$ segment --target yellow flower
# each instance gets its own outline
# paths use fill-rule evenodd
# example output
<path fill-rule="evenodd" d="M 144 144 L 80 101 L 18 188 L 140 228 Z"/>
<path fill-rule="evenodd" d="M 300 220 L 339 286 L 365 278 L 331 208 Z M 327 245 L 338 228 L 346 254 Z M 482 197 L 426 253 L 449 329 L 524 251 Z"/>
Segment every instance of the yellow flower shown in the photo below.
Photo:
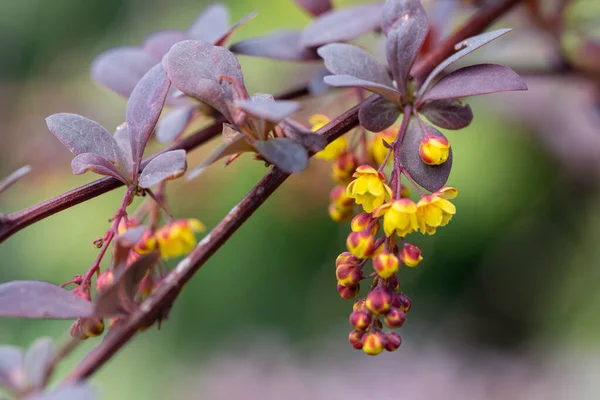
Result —
<path fill-rule="evenodd" d="M 422 197 L 417 204 L 417 216 L 419 227 L 421 233 L 431 235 L 435 233 L 437 227 L 447 225 L 456 211 L 456 207 L 448 200 L 456 197 L 458 193 L 456 189 L 449 187 L 444 187 L 439 190 L 431 194 Z"/>
<path fill-rule="evenodd" d="M 355 171 L 357 166 L 357 161 L 354 153 L 350 152 L 345 152 L 336 158 L 332 168 L 332 172 L 331 176 L 333 181 L 340 184 L 345 184 L 349 183 L 352 179 L 352 175 Z"/>
<path fill-rule="evenodd" d="M 383 142 L 385 140 L 388 144 L 392 144 L 396 138 L 398 129 L 395 125 L 383 131 L 378 133 L 374 136 L 370 142 L 369 151 L 370 156 L 378 165 L 382 164 L 390 149 L 385 146 Z M 393 158 L 393 152 L 388 161 L 388 165 Z"/>
<path fill-rule="evenodd" d="M 383 230 L 387 236 L 392 236 L 395 232 L 399 237 L 403 237 L 412 232 L 416 231 L 419 228 L 417 216 L 417 206 L 411 199 L 398 199 L 390 203 L 385 204 L 377 208 L 373 214 L 376 217 L 383 216 Z"/>
<path fill-rule="evenodd" d="M 421 140 L 419 151 L 420 156 L 423 162 L 428 165 L 441 165 L 448 159 L 449 155 L 450 144 L 445 137 L 441 136 L 428 135 L 428 136 Z"/>
<path fill-rule="evenodd" d="M 355 199 L 356 203 L 363 206 L 364 211 L 371 212 L 376 208 L 392 198 L 392 192 L 389 186 L 384 183 L 385 177 L 382 173 L 367 165 L 363 165 L 358 167 L 353 175 L 356 179 L 349 184 L 346 190 L 348 197 Z"/>
<path fill-rule="evenodd" d="M 187 219 L 185 220 L 178 220 L 164 226 L 157 230 L 155 234 L 161 254 L 162 258 L 166 259 L 186 254 L 193 250 L 196 244 L 195 232 L 205 231 L 205 227 L 198 219 Z"/>
<path fill-rule="evenodd" d="M 346 138 L 342 136 L 331 143 L 327 146 L 321 151 L 315 154 L 315 157 L 325 160 L 334 160 L 348 150 L 348 144 Z M 311 128 L 313 132 L 319 129 L 325 125 L 330 122 L 330 118 L 322 114 L 313 114 L 309 119 L 309 123 L 311 124 Z"/>

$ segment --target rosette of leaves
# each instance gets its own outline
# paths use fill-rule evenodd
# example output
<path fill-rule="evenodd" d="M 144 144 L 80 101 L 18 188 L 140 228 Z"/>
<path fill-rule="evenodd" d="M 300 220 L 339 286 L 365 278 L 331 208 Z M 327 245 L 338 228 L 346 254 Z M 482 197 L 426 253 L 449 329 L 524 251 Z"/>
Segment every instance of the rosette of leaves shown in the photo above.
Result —
<path fill-rule="evenodd" d="M 245 86 L 240 64 L 234 55 L 226 49 L 203 41 L 188 40 L 175 44 L 163 59 L 163 66 L 173 85 L 186 95 L 206 103 L 220 112 L 230 122 L 224 125 L 223 135 L 224 144 L 188 176 L 194 177 L 205 167 L 220 158 L 245 152 L 258 152 L 261 158 L 289 173 L 299 172 L 306 167 L 308 160 L 307 150 L 320 151 L 326 143 L 324 138 L 288 124 L 285 127 L 279 124 L 300 108 L 300 104 L 292 101 L 275 101 L 271 95 L 260 94 L 250 97 Z"/>
<path fill-rule="evenodd" d="M 324 78 L 325 83 L 334 87 L 350 87 L 361 88 L 377 94 L 359 110 L 359 119 L 362 126 L 368 130 L 376 132 L 384 130 L 396 122 L 403 110 L 408 109 L 414 116 L 411 120 L 400 144 L 402 165 L 419 185 L 430 191 L 436 191 L 447 182 L 452 163 L 452 153 L 445 163 L 438 166 L 428 166 L 419 158 L 419 143 L 426 135 L 443 136 L 437 129 L 422 120 L 419 113 L 424 116 L 433 124 L 441 128 L 457 130 L 468 126 L 474 117 L 469 105 L 461 102 L 460 98 L 503 91 L 526 90 L 526 83 L 508 67 L 492 64 L 481 64 L 461 68 L 439 78 L 443 71 L 463 57 L 509 31 L 504 29 L 471 37 L 456 45 L 457 52 L 439 64 L 423 82 L 417 82 L 409 75 L 428 32 L 428 18 L 419 0 L 387 0 L 383 9 L 381 28 L 386 38 L 386 54 L 388 66 L 382 65 L 371 55 L 357 46 L 341 43 L 329 44 L 319 48 L 318 53 L 324 59 L 326 68 L 333 74 Z"/>
<path fill-rule="evenodd" d="M 113 177 L 128 186 L 140 187 L 146 189 L 162 181 L 179 177 L 186 171 L 185 150 L 168 151 L 156 156 L 141 169 L 141 163 L 145 147 L 157 123 L 170 87 L 170 83 L 161 65 L 157 64 L 147 72 L 137 84 L 128 100 L 126 112 L 126 122 L 116 129 L 115 135 L 111 135 L 106 129 L 96 122 L 79 115 L 67 113 L 54 114 L 46 119 L 49 130 L 76 156 L 72 161 L 71 165 L 74 174 L 81 174 L 91 170 L 99 174 Z"/>

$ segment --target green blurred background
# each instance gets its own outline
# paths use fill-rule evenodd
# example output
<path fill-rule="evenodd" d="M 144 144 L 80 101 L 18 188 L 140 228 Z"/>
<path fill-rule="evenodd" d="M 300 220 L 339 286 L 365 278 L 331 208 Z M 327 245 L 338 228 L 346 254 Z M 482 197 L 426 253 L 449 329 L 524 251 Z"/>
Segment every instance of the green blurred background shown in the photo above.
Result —
<path fill-rule="evenodd" d="M 460 189 L 454 221 L 432 237 L 416 237 L 426 257 L 421 267 L 401 272 L 403 291 L 413 299 L 413 309 L 401 333 L 405 341 L 400 351 L 371 359 L 345 344 L 351 303 L 340 299 L 335 288 L 334 259 L 344 248 L 347 224 L 336 225 L 327 217 L 329 164 L 315 160 L 305 172 L 289 180 L 202 269 L 186 287 L 162 329 L 141 333 L 91 379 L 103 399 L 228 398 L 270 399 L 287 398 L 484 398 L 472 393 L 484 393 L 495 398 L 538 398 L 527 393 L 549 393 L 544 398 L 597 398 L 599 386 L 592 377 L 600 370 L 600 321 L 597 310 L 600 305 L 599 233 L 600 215 L 595 170 L 581 179 L 543 140 L 535 125 L 496 111 L 496 103 L 473 100 L 475 121 L 467 130 L 448 133 L 456 157 L 449 184 Z M 99 52 L 117 45 L 138 43 L 150 32 L 165 28 L 186 28 L 207 3 L 187 0 L 24 0 L 0 1 L 0 40 L 4 41 L 0 67 L 0 118 L 1 124 L 0 177 L 25 164 L 31 164 L 34 172 L 0 197 L 0 212 L 13 212 L 94 179 L 93 175 L 74 176 L 69 172 L 70 154 L 47 130 L 43 118 L 55 112 L 77 112 L 110 127 L 123 121 L 125 100 L 91 82 L 88 65 Z M 123 194 L 121 189 L 53 216 L 20 232 L 0 246 L 0 283 L 16 279 L 38 279 L 60 283 L 87 269 L 97 253 L 90 242 L 102 235 Z M 177 217 L 196 217 L 212 228 L 266 171 L 263 166 L 244 157 L 225 169 L 218 163 L 198 180 L 170 184 L 170 207 Z M 258 0 L 251 2 L 228 0 L 234 21 L 255 10 L 260 16 L 234 34 L 233 41 L 281 28 L 302 27 L 310 19 L 290 1 Z M 281 92 L 293 82 L 295 64 L 240 57 L 250 92 Z M 38 336 L 51 336 L 60 342 L 66 340 L 70 322 L 4 320 L 0 320 L 0 343 L 27 346 Z M 90 340 L 61 366 L 58 376 L 63 376 L 98 340 Z M 190 153 L 190 166 L 200 161 L 209 151 L 205 149 Z M 510 102 L 522 93 L 497 96 Z"/>

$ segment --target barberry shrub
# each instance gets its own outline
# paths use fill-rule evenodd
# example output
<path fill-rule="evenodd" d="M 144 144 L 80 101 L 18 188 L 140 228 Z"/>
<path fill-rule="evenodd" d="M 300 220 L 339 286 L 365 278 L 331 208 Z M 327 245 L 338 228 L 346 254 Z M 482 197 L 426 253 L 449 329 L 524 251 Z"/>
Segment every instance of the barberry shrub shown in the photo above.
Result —
<path fill-rule="evenodd" d="M 290 173 L 301 173 L 312 155 L 332 162 L 329 214 L 335 222 L 349 221 L 350 227 L 344 250 L 332 264 L 332 282 L 343 299 L 352 300 L 350 345 L 369 355 L 398 350 L 403 339 L 393 330 L 402 327 L 412 306 L 409 295 L 401 290 L 401 270 L 417 267 L 427 255 L 409 240 L 416 234 L 432 235 L 451 222 L 458 211 L 452 201 L 458 194 L 457 189 L 446 185 L 453 162 L 452 144 L 439 129 L 459 130 L 468 126 L 475 116 L 464 98 L 491 93 L 526 90 L 526 84 L 511 68 L 494 64 L 476 64 L 449 71 L 455 62 L 511 30 L 503 29 L 464 38 L 448 45 L 434 36 L 441 29 L 433 23 L 419 0 L 394 0 L 334 10 L 330 0 L 297 0 L 298 5 L 315 18 L 304 30 L 278 32 L 226 46 L 233 30 L 251 21 L 253 14 L 230 26 L 227 8 L 219 4 L 208 7 L 186 31 L 173 30 L 151 33 L 141 46 L 120 47 L 103 53 L 92 64 L 92 78 L 128 100 L 123 123 L 112 134 L 100 124 L 77 114 L 61 113 L 47 117 L 48 130 L 74 155 L 71 165 L 74 175 L 90 171 L 113 179 L 103 181 L 125 186 L 125 193 L 105 233 L 93 242 L 100 252 L 89 269 L 59 285 L 38 281 L 15 281 L 0 285 L 0 317 L 74 320 L 70 331 L 73 341 L 57 351 L 47 339 L 39 339 L 28 351 L 0 346 L 0 384 L 17 397 L 32 399 L 68 399 L 91 398 L 91 388 L 82 381 L 97 369 L 136 332 L 163 323 L 182 286 L 200 266 Z M 201 221 L 191 216 L 174 218 L 164 193 L 169 181 L 183 176 L 187 170 L 186 153 L 196 143 L 183 136 L 187 128 L 200 119 L 211 119 L 222 134 L 222 144 L 186 176 L 189 180 L 223 157 L 228 165 L 246 152 L 274 170 L 198 245 L 196 235 L 206 229 Z M 263 93 L 249 94 L 237 54 L 323 64 L 323 68 L 295 94 L 311 94 L 302 102 Z M 75 369 L 64 385 L 54 392 L 46 388 L 55 367 L 77 342 L 108 332 L 107 339 Z M 340 116 L 331 115 L 324 109 L 304 121 L 293 116 L 327 88 L 335 86 L 338 102 L 358 104 Z M 385 60 L 380 60 L 351 41 L 366 33 L 374 34 L 385 46 Z M 170 144 L 162 151 L 144 159 L 145 148 L 151 139 Z M 0 184 L 0 192 L 28 172 L 21 169 Z M 174 270 L 169 270 L 162 260 L 183 257 Z M 145 197 L 136 210 L 129 210 L 135 196 Z M 503 7 L 494 8 L 499 14 L 518 2 L 508 0 Z M 111 265 L 101 272 L 100 264 L 107 256 Z M 0 214 L 0 227 L 11 223 L 6 216 Z"/>

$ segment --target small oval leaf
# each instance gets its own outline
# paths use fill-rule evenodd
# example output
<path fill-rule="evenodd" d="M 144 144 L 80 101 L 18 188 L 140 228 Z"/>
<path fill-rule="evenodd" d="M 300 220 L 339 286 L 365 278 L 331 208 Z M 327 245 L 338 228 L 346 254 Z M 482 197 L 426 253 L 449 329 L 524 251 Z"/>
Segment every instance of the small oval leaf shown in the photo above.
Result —
<path fill-rule="evenodd" d="M 282 138 L 275 138 L 273 139 L 252 142 L 254 147 L 268 162 L 273 164 L 286 173 L 294 173 L 302 171 L 306 166 L 308 162 L 308 157 L 307 150 L 300 144 L 290 139 Z"/>
<path fill-rule="evenodd" d="M 274 123 L 278 123 L 285 118 L 296 112 L 301 108 L 301 104 L 299 102 L 287 100 L 276 100 L 265 98 L 252 97 L 254 98 L 247 100 L 239 100 L 235 102 L 235 104 L 249 114 Z"/>
<path fill-rule="evenodd" d="M 60 287 L 46 282 L 38 281 L 13 281 L 0 285 L 0 317 L 14 317 L 36 319 L 74 319 L 91 315 L 92 307 L 89 302 L 74 294 Z"/>
<path fill-rule="evenodd" d="M 28 384 L 35 389 L 42 389 L 45 382 L 46 374 L 51 363 L 55 355 L 55 347 L 53 341 L 49 338 L 43 337 L 36 340 L 30 347 L 25 355 L 24 364 L 24 370 Z"/>
<path fill-rule="evenodd" d="M 194 114 L 195 107 L 176 107 L 159 120 L 156 127 L 156 131 L 155 135 L 157 140 L 161 143 L 167 143 L 173 141 L 181 135 L 191 121 Z"/>
<path fill-rule="evenodd" d="M 377 95 L 378 98 L 362 106 L 359 111 L 359 121 L 362 126 L 369 131 L 374 132 L 379 132 L 386 129 L 395 123 L 401 113 L 397 105 Z"/>
<path fill-rule="evenodd" d="M 252 38 L 241 41 L 231 46 L 230 49 L 233 53 L 251 56 L 263 57 L 273 59 L 292 61 L 304 61 L 319 60 L 320 58 L 315 50 L 311 48 L 305 48 L 300 45 L 300 41 L 302 33 L 299 31 L 279 31 L 265 36 Z"/>
<path fill-rule="evenodd" d="M 452 100 L 437 100 L 425 103 L 419 110 L 420 113 L 427 117 L 427 119 L 435 125 L 445 129 L 456 130 L 465 128 L 472 122 L 473 118 L 472 110 L 468 104 L 464 104 L 458 100 L 454 99 Z"/>
<path fill-rule="evenodd" d="M 195 20 L 188 30 L 189 36 L 194 39 L 212 43 L 219 39 L 228 29 L 230 25 L 230 16 L 227 7 L 222 4 L 212 4 L 204 9 L 202 13 Z"/>
<path fill-rule="evenodd" d="M 335 87 L 356 87 L 365 89 L 380 95 L 390 101 L 396 104 L 400 102 L 401 94 L 392 87 L 383 85 L 378 83 L 364 80 L 348 75 L 330 75 L 325 77 L 324 78 L 324 82 L 329 85 Z"/>
<path fill-rule="evenodd" d="M 184 174 L 187 167 L 186 160 L 186 151 L 181 149 L 166 152 L 158 155 L 149 162 L 143 170 L 139 178 L 139 185 L 143 188 L 148 188 L 166 180 L 176 179 Z"/>
<path fill-rule="evenodd" d="M 127 177 L 113 164 L 101 156 L 91 153 L 84 153 L 76 156 L 71 163 L 73 174 L 78 175 L 82 174 L 88 171 L 91 171 L 101 175 L 110 176 L 115 178 L 126 184 L 128 183 Z"/>
<path fill-rule="evenodd" d="M 448 179 L 451 170 L 453 158 L 452 152 L 452 148 L 449 149 L 449 155 L 447 160 L 442 165 L 432 166 L 426 164 L 422 161 L 419 153 L 421 140 L 427 135 L 431 135 L 445 137 L 442 133 L 430 125 L 423 123 L 427 131 L 424 132 L 419 123 L 413 118 L 411 118 L 402 142 L 401 159 L 402 164 L 407 170 L 415 182 L 427 190 L 433 192 L 439 189 L 445 185 Z"/>
<path fill-rule="evenodd" d="M 360 48 L 354 45 L 343 43 L 333 43 L 321 47 L 317 50 L 318 54 L 322 57 L 325 63 L 325 67 L 333 74 L 338 75 L 349 75 L 360 79 L 375 82 L 387 86 L 392 86 L 392 82 L 390 78 L 386 67 L 379 63 L 372 55 Z"/>
<path fill-rule="evenodd" d="M 162 58 L 170 49 L 177 42 L 189 39 L 190 37 L 184 32 L 176 30 L 168 30 L 164 31 L 159 31 L 153 33 L 146 38 L 143 44 L 144 50 L 154 58 L 156 62 L 160 62 Z"/>
<path fill-rule="evenodd" d="M 224 142 L 220 145 L 204 160 L 186 175 L 186 180 L 190 180 L 198 176 L 209 166 L 221 158 L 231 155 L 246 152 L 252 152 L 256 150 L 249 144 L 244 135 L 236 131 L 227 124 L 224 124 Z M 225 136 L 226 131 L 230 132 L 229 137 Z"/>

